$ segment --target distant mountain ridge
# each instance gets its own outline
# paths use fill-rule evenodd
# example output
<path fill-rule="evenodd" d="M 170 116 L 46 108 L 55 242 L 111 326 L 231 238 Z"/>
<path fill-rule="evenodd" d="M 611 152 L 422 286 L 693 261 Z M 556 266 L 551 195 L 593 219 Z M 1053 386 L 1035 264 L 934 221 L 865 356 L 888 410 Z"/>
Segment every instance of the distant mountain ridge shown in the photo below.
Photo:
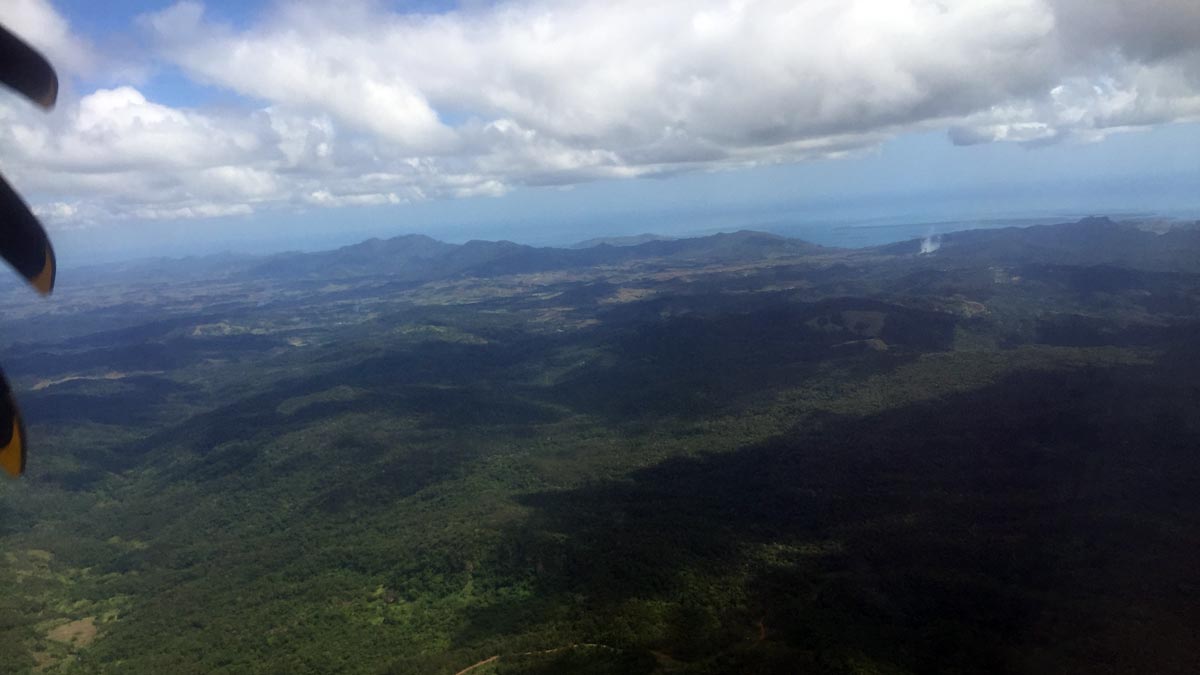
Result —
<path fill-rule="evenodd" d="M 625 236 L 601 237 L 593 238 L 573 244 L 568 248 L 575 249 L 584 249 L 602 245 L 606 245 L 619 247 L 628 246 L 634 246 L 654 241 L 673 240 L 677 238 L 648 233 Z"/>
<path fill-rule="evenodd" d="M 762 232 L 739 231 L 689 239 L 657 239 L 638 244 L 615 246 L 604 242 L 587 248 L 534 247 L 507 241 L 488 241 L 474 240 L 458 245 L 440 242 L 424 235 L 405 235 L 385 240 L 375 239 L 327 252 L 282 254 L 273 256 L 246 270 L 247 275 L 290 279 L 355 277 L 385 274 L 404 280 L 421 281 L 465 275 L 484 276 L 530 273 L 628 263 L 643 260 L 662 260 L 677 263 L 726 263 L 808 255 L 834 250 L 799 240 Z"/>
<path fill-rule="evenodd" d="M 1050 225 L 973 230 L 949 233 L 936 238 L 937 250 L 926 255 L 932 260 L 998 264 L 1043 263 L 1073 265 L 1104 265 L 1149 270 L 1200 273 L 1200 229 L 1194 224 L 1183 224 L 1160 233 L 1143 229 L 1136 223 L 1118 223 L 1107 217 L 1088 217 L 1075 222 Z M 878 247 L 874 250 L 890 254 L 920 254 L 921 239 Z"/>
<path fill-rule="evenodd" d="M 655 261 L 679 264 L 731 264 L 819 255 L 862 255 L 917 256 L 936 263 L 1106 265 L 1150 270 L 1200 273 L 1200 227 L 1185 225 L 1158 232 L 1145 230 L 1136 223 L 1118 223 L 1106 217 L 1091 217 L 1068 223 L 955 232 L 938 236 L 936 250 L 922 255 L 922 239 L 862 249 L 834 249 L 774 234 L 747 230 L 686 239 L 656 238 L 639 243 L 622 240 L 618 245 L 599 240 L 585 248 L 534 247 L 507 241 L 470 241 L 460 245 L 444 243 L 423 235 L 406 235 L 385 240 L 374 239 L 332 251 L 276 255 L 245 270 L 248 275 L 292 279 L 357 277 L 383 274 L 414 282 L 466 275 L 480 277 L 543 272 Z"/>
<path fill-rule="evenodd" d="M 793 238 L 748 229 L 699 237 L 674 239 L 651 234 L 587 240 L 568 248 L 538 247 L 507 241 L 472 240 L 462 244 L 446 243 L 420 233 L 383 239 L 375 238 L 333 250 L 313 252 L 288 252 L 262 257 L 225 254 L 176 260 L 156 259 L 80 269 L 86 276 L 95 279 L 154 276 L 173 280 L 228 279 L 332 280 L 379 276 L 414 283 L 465 276 L 483 277 L 582 269 L 599 266 L 660 262 L 675 266 L 750 263 L 759 261 L 825 255 L 916 257 L 930 264 L 1020 264 L 1103 265 L 1145 270 L 1200 273 L 1200 223 L 1179 223 L 1163 229 L 1149 229 L 1137 222 L 1116 222 L 1106 217 L 1089 217 L 1078 221 L 1049 225 L 967 230 L 939 235 L 924 243 L 937 250 L 922 253 L 922 238 L 861 249 L 828 248 Z"/>

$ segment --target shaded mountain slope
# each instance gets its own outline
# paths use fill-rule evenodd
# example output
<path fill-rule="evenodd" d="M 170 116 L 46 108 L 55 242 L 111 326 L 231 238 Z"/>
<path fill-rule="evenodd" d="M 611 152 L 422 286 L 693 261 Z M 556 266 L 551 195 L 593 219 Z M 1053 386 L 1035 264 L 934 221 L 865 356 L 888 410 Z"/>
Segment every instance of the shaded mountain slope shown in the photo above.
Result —
<path fill-rule="evenodd" d="M 1200 272 L 1200 229 L 1185 227 L 1174 228 L 1162 233 L 1146 231 L 1131 223 L 1119 223 L 1105 217 L 1090 217 L 1076 222 L 1020 228 L 986 229 L 950 233 L 939 238 L 940 247 L 926 257 L 931 259 L 968 263 L 1012 264 L 1047 263 L 1077 265 L 1104 265 L 1163 271 Z M 920 239 L 877 248 L 880 252 L 903 255 L 919 253 Z"/>

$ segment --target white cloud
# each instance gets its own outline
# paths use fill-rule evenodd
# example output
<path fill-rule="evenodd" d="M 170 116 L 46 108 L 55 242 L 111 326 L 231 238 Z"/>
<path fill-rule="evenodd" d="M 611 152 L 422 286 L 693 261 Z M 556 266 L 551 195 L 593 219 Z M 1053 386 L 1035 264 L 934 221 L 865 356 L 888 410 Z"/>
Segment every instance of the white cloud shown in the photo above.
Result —
<path fill-rule="evenodd" d="M 139 21 L 157 47 L 157 56 L 200 82 L 235 92 L 256 103 L 241 111 L 186 110 L 160 105 L 128 85 L 92 91 L 49 118 L 0 102 L 0 130 L 5 166 L 45 200 L 45 213 L 57 218 L 198 217 L 271 208 L 405 203 L 423 199 L 503 194 L 517 185 L 569 185 L 587 180 L 726 168 L 854 155 L 908 130 L 947 128 L 954 143 L 1094 141 L 1118 130 L 1200 118 L 1200 5 L 1191 0 L 531 0 L 486 5 L 439 15 L 401 15 L 367 0 L 342 0 L 337 3 L 280 3 L 258 23 L 237 29 L 209 18 L 200 2 L 181 2 Z M 4 0 L 21 6 L 29 38 L 67 59 L 73 40 L 66 23 L 42 0 Z M 70 213 L 50 205 L 74 204 Z"/>
<path fill-rule="evenodd" d="M 68 220 L 74 217 L 78 213 L 78 209 L 75 205 L 64 202 L 52 202 L 47 204 L 35 205 L 32 209 L 33 213 L 39 217 L 61 220 Z"/>
<path fill-rule="evenodd" d="M 160 169 L 214 165 L 239 159 L 262 144 L 260 138 L 249 125 L 239 120 L 219 120 L 209 116 L 175 109 L 148 101 L 139 91 L 129 86 L 113 89 L 101 89 L 65 106 L 63 113 L 53 118 L 36 117 L 13 124 L 7 132 L 12 136 L 11 152 L 31 163 L 67 171 L 91 172 L 141 168 Z"/>

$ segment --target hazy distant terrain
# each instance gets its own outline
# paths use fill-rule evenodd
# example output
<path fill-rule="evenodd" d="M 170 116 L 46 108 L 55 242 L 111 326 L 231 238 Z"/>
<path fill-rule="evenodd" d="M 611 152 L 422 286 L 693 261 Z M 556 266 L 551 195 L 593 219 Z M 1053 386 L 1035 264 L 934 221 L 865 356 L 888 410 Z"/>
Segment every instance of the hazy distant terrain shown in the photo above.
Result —
<path fill-rule="evenodd" d="M 0 673 L 441 673 L 618 673 L 1192 673 L 1200 659 L 1200 457 L 1200 228 L 1094 219 L 1058 225 L 971 231 L 864 249 L 837 249 L 750 230 L 691 239 L 636 238 L 562 249 L 477 240 L 457 246 L 414 234 L 325 252 L 148 262 L 86 270 L 45 303 L 13 293 L 0 297 L 0 362 L 15 385 L 32 437 L 28 477 L 0 485 Z"/>

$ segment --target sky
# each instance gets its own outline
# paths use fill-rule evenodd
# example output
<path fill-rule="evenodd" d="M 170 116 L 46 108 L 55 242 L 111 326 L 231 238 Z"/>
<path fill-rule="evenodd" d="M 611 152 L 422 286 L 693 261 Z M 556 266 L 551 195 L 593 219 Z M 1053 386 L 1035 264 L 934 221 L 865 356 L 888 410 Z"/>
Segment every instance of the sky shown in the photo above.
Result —
<path fill-rule="evenodd" d="M 649 231 L 679 235 L 745 226 L 798 227 L 817 234 L 844 225 L 1105 213 L 1197 216 L 1200 206 L 1200 3 L 1189 0 L 607 0 L 253 2 L 248 0 L 0 0 L 0 22 L 48 55 L 63 80 L 59 104 L 49 115 L 5 91 L 0 94 L 0 167 L 47 225 L 65 263 L 159 255 L 325 248 L 373 237 L 420 231 L 451 241 L 485 237 L 560 245 L 594 236 Z"/>

